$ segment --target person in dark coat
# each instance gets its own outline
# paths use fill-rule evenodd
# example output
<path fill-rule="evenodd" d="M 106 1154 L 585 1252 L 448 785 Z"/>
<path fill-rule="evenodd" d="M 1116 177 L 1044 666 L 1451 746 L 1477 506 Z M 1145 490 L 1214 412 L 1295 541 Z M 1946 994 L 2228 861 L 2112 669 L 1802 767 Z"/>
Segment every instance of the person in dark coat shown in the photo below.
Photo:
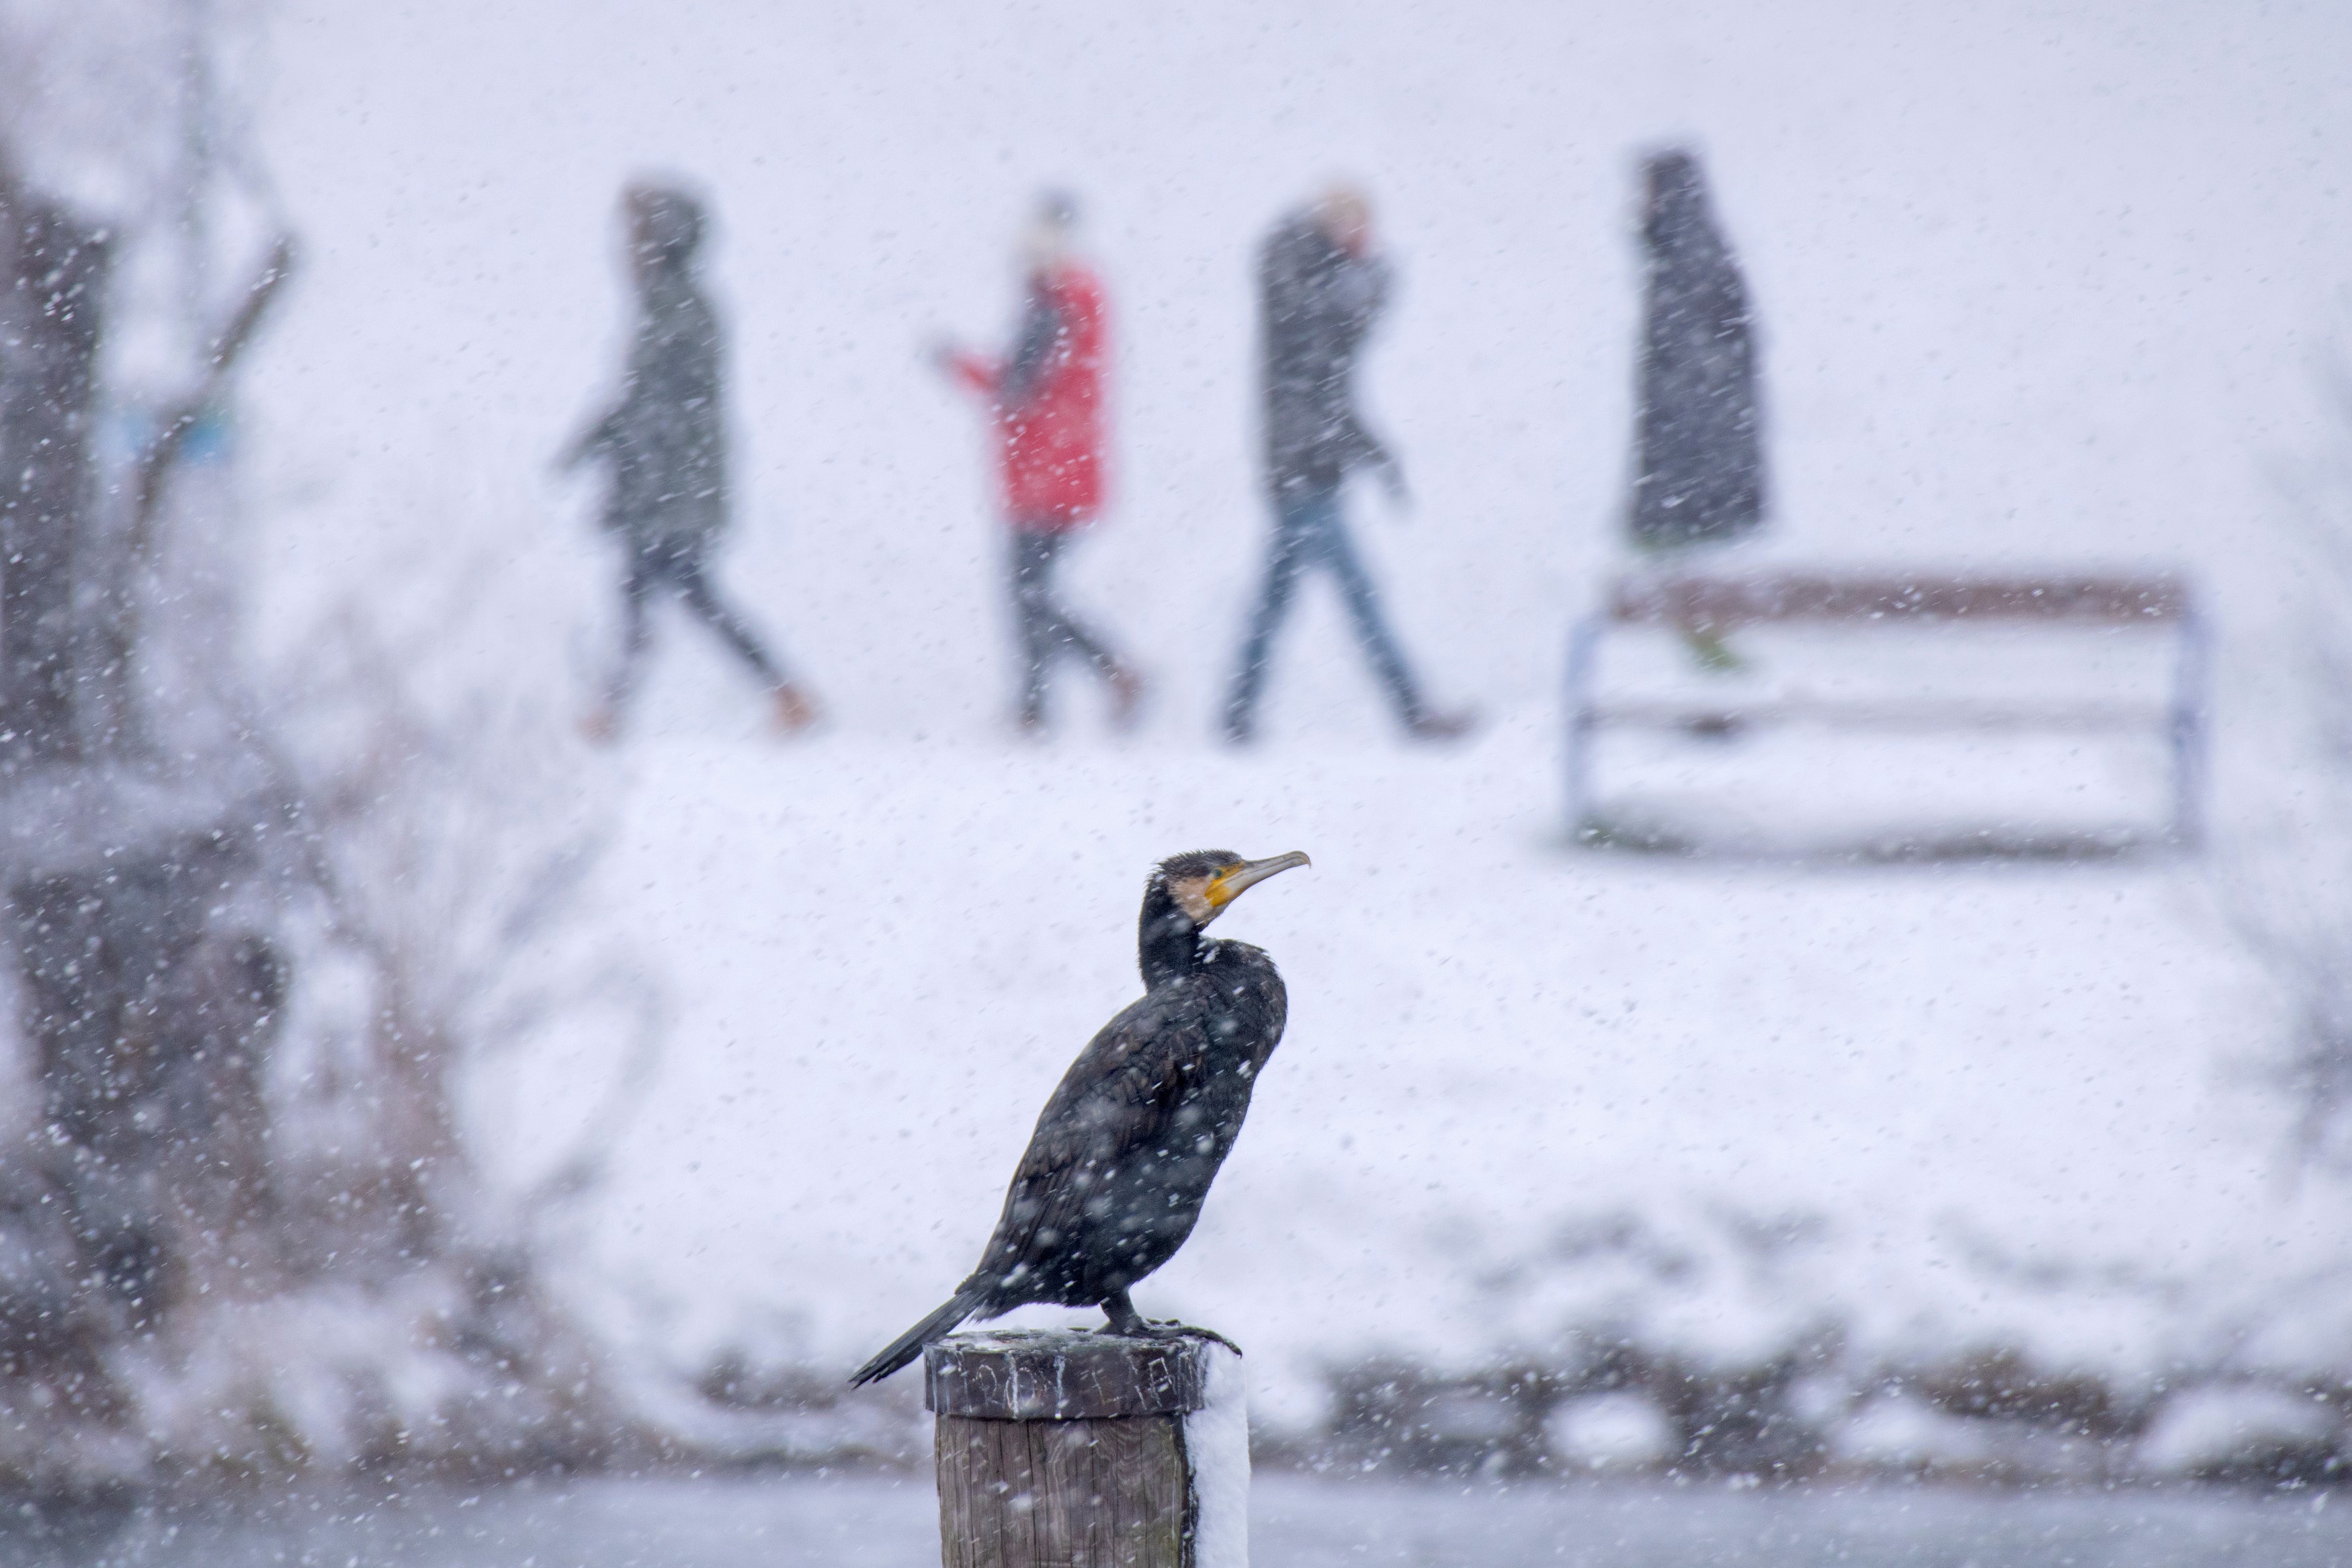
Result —
<path fill-rule="evenodd" d="M 995 425 L 1003 513 L 1011 536 L 1009 579 L 1023 672 L 1017 722 L 1024 735 L 1045 730 L 1047 675 L 1056 656 L 1068 652 L 1085 660 L 1110 689 L 1113 724 L 1125 728 L 1136 721 L 1144 689 L 1140 676 L 1069 609 L 1055 589 L 1060 557 L 1076 536 L 1101 515 L 1107 493 L 1109 340 L 1107 303 L 1101 279 L 1071 248 L 1076 206 L 1066 193 L 1047 193 L 1027 236 L 1023 319 L 1013 351 L 1002 359 L 944 347 L 938 357 L 951 376 L 987 401 Z"/>
<path fill-rule="evenodd" d="M 1401 467 L 1391 450 L 1365 426 L 1356 408 L 1353 380 L 1358 352 L 1386 305 L 1389 267 L 1374 248 L 1370 204 L 1360 192 L 1340 185 L 1279 222 L 1260 251 L 1261 365 L 1266 479 L 1276 517 L 1267 576 L 1251 620 L 1223 718 L 1225 737 L 1235 744 L 1251 741 L 1274 637 L 1286 616 L 1300 576 L 1312 565 L 1328 569 L 1339 585 L 1360 644 L 1409 733 L 1421 738 L 1450 738 L 1466 732 L 1467 716 L 1432 710 L 1404 658 L 1348 532 L 1339 504 L 1343 481 L 1356 469 L 1370 469 L 1401 505 L 1407 497 Z"/>
<path fill-rule="evenodd" d="M 739 614 L 718 597 L 708 577 L 709 556 L 730 521 L 720 326 L 700 287 L 697 256 L 707 227 L 702 205 L 693 195 L 672 186 L 640 182 L 625 188 L 621 203 L 639 313 L 620 399 L 569 446 L 559 463 L 566 471 L 594 461 L 608 471 L 602 522 L 626 548 L 622 646 L 599 706 L 583 725 L 591 738 L 606 741 L 615 736 L 649 640 L 647 612 L 655 597 L 673 594 L 748 665 L 772 697 L 774 727 L 787 733 L 807 728 L 817 716 L 813 700 L 786 674 Z"/>
<path fill-rule="evenodd" d="M 1638 385 L 1634 475 L 1628 524 L 1635 548 L 1650 555 L 1667 555 L 1732 541 L 1758 531 L 1765 517 L 1766 496 L 1751 313 L 1743 277 L 1715 222 L 1701 166 L 1693 153 L 1675 148 L 1645 159 L 1641 234 L 1646 262 L 1646 300 Z M 1740 662 L 1705 627 L 1685 632 L 1701 664 L 1732 669 Z"/>

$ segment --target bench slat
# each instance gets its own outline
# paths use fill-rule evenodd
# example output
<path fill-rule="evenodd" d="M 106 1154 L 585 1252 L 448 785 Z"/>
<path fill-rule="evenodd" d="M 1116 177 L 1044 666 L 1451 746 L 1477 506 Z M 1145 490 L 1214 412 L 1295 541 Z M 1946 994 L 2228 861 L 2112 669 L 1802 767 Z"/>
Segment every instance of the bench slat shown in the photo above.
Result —
<path fill-rule="evenodd" d="M 2056 621 L 2143 624 L 2176 622 L 2189 612 L 2189 594 L 2184 581 L 2168 574 L 2137 578 L 2097 576 L 2036 578 L 1958 577 L 1860 578 L 1801 574 L 1769 574 L 1749 578 L 1629 577 L 1613 584 L 1608 615 L 1618 623 L 1714 629 L 1757 622 L 1878 621 L 1886 619 Z"/>
<path fill-rule="evenodd" d="M 1810 723 L 1831 727 L 1927 732 L 1958 729 L 1983 731 L 2160 731 L 2171 722 L 2171 709 L 2157 704 L 2072 703 L 1997 704 L 1940 700 L 1883 702 L 1790 698 L 1742 704 L 1710 706 L 1660 701 L 1620 700 L 1586 705 L 1580 716 L 1588 724 L 1616 727 L 1725 731 L 1778 725 Z"/>

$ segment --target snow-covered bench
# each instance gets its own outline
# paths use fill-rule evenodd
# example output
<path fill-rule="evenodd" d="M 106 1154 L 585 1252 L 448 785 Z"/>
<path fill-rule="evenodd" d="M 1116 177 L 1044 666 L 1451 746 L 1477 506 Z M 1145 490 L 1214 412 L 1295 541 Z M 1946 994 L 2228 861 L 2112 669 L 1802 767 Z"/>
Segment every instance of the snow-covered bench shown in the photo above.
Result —
<path fill-rule="evenodd" d="M 1599 733 L 1608 727 L 1636 728 L 1722 740 L 1779 727 L 1803 726 L 1903 734 L 2147 733 L 2162 738 L 2168 747 L 2168 819 L 2160 840 L 2189 848 L 2200 838 L 2205 767 L 2206 632 L 2188 584 L 2173 575 L 1936 576 L 1855 575 L 1785 571 L 1749 576 L 1629 575 L 1612 584 L 1604 607 L 1579 622 L 1572 634 L 1567 677 L 1567 804 L 1570 834 L 1579 841 L 1596 844 L 1621 836 L 1595 812 L 1593 774 Z M 1642 628 L 1713 639 L 1761 626 L 1924 630 L 2001 623 L 2099 632 L 2141 627 L 2170 635 L 2168 689 L 2160 697 L 2124 700 L 2099 694 L 2043 697 L 2026 690 L 1954 695 L 1904 690 L 1825 695 L 1737 678 L 1714 682 L 1704 690 L 1628 695 L 1603 693 L 1599 678 L 1602 642 L 1614 631 Z M 2032 841 L 1979 831 L 1978 842 L 2037 847 Z"/>

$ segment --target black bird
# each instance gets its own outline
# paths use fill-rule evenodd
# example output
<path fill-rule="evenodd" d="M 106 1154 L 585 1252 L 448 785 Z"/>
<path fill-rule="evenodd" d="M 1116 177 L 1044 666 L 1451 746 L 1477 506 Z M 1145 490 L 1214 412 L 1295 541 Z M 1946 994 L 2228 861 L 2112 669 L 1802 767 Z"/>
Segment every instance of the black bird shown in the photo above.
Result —
<path fill-rule="evenodd" d="M 981 1263 L 948 1301 L 856 1371 L 853 1386 L 886 1378 L 970 1317 L 992 1318 L 1028 1302 L 1103 1307 L 1110 1333 L 1148 1336 L 1170 1332 L 1139 1317 L 1129 1288 L 1169 1260 L 1188 1239 L 1215 1175 L 1240 1130 L 1257 1075 L 1281 1038 L 1286 1016 L 1286 989 L 1272 960 L 1254 945 L 1203 937 L 1202 929 L 1250 885 L 1309 861 L 1297 852 L 1253 862 L 1222 850 L 1175 855 L 1157 865 L 1147 883 L 1139 919 L 1139 956 L 1147 993 L 1111 1019 L 1075 1060 L 1041 1113 Z"/>

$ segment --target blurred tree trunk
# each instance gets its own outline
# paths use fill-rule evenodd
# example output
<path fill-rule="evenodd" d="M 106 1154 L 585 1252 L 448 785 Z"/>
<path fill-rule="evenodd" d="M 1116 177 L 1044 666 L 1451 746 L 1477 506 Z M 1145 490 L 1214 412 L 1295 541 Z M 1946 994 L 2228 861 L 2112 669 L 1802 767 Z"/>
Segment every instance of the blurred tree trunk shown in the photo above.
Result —
<path fill-rule="evenodd" d="M 208 1465 L 250 1476 L 320 1463 L 528 1466 L 590 1462 L 634 1438 L 615 1428 L 586 1346 L 535 1290 L 527 1248 L 487 1212 L 453 1114 L 457 1033 L 428 998 L 439 949 L 376 927 L 331 868 L 335 811 L 305 810 L 311 795 L 226 680 L 194 684 L 168 710 L 142 711 L 146 677 L 167 631 L 215 660 L 232 628 L 163 622 L 155 572 L 182 570 L 155 542 L 172 465 L 286 275 L 291 251 L 281 241 L 112 497 L 100 486 L 91 443 L 109 257 L 106 232 L 26 188 L 0 161 L 0 1008 L 10 1008 L 37 1109 L 0 1134 L 0 1490 L 69 1497 Z M 321 899 L 374 977 L 366 1054 L 332 1104 L 271 1100 L 267 1077 L 291 980 L 288 953 L 296 898 Z M 312 1289 L 332 1297 L 312 1304 L 368 1349 L 283 1338 L 284 1303 Z M 396 789 L 378 772 L 369 800 Z"/>
<path fill-rule="evenodd" d="M 137 649 L 126 641 L 133 569 L 102 505 L 90 442 L 109 256 L 105 234 L 0 172 L 0 881 L 20 1036 L 40 1090 L 39 1124 L 0 1185 L 0 1218 L 15 1265 L 0 1270 L 0 1343 L 12 1413 L 52 1427 L 61 1415 L 106 1424 L 129 1407 L 107 1364 L 110 1344 L 152 1332 L 179 1303 L 198 1295 L 266 1289 L 274 1279 L 268 1120 L 260 1077 L 288 983 L 248 810 L 233 810 L 239 790 L 196 758 L 164 771 L 142 747 L 133 696 Z"/>
<path fill-rule="evenodd" d="M 76 558 L 94 497 L 89 449 L 91 405 L 95 398 L 100 296 L 109 266 L 103 233 L 20 188 L 5 171 L 0 171 L 0 769 L 12 777 L 45 764 L 69 761 L 81 755 L 77 698 Z"/>

